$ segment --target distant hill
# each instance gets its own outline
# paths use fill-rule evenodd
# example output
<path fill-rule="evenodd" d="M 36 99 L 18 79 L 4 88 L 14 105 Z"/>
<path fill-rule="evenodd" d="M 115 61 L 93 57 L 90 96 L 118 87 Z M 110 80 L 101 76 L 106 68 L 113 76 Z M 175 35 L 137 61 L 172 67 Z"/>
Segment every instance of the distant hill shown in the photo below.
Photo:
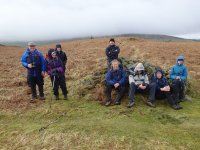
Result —
<path fill-rule="evenodd" d="M 91 39 L 98 38 L 115 37 L 134 37 L 146 39 L 162 41 L 167 42 L 174 42 L 179 41 L 179 42 L 183 41 L 184 42 L 189 41 L 200 42 L 200 40 L 192 39 L 186 39 L 173 36 L 166 35 L 152 34 L 120 34 L 118 35 L 99 36 L 95 36 L 81 37 L 76 38 L 62 39 L 49 40 L 39 41 L 34 41 L 38 44 L 36 45 L 45 45 L 53 43 L 57 43 L 67 41 L 73 41 L 78 40 Z M 5 46 L 5 45 L 14 46 L 19 46 L 23 47 L 27 46 L 28 41 L 18 41 L 14 42 L 3 42 L 4 45 L 0 44 L 0 45 Z"/>
<path fill-rule="evenodd" d="M 6 45 L 0 44 L 0 46 L 4 46 Z"/>

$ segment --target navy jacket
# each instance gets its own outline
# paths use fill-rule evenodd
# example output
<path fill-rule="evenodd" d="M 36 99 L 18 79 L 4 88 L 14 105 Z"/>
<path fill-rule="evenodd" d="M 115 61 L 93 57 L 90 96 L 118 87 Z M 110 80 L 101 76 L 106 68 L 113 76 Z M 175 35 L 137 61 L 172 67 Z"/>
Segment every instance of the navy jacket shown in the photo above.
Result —
<path fill-rule="evenodd" d="M 156 90 L 158 90 L 159 92 L 160 88 L 162 88 L 169 85 L 167 80 L 164 76 L 164 74 L 162 70 L 157 70 L 154 74 L 151 79 L 151 83 L 156 83 Z M 156 74 L 158 71 L 162 73 L 162 76 L 159 80 L 156 76 Z"/>
<path fill-rule="evenodd" d="M 108 85 L 112 85 L 112 86 L 117 83 L 119 83 L 121 85 L 125 85 L 126 81 L 126 73 L 121 66 L 119 69 L 115 71 L 112 69 L 107 72 L 106 77 L 106 81 Z"/>
<path fill-rule="evenodd" d="M 21 61 L 22 65 L 26 68 L 27 68 L 28 72 L 28 76 L 35 76 L 33 77 L 40 76 L 42 72 L 42 71 L 46 71 L 46 66 L 44 58 L 41 52 L 39 52 L 36 48 L 35 51 L 33 53 L 29 51 L 31 50 L 28 47 L 26 51 L 23 55 Z M 35 67 L 33 68 L 28 68 L 28 64 L 35 64 Z"/>

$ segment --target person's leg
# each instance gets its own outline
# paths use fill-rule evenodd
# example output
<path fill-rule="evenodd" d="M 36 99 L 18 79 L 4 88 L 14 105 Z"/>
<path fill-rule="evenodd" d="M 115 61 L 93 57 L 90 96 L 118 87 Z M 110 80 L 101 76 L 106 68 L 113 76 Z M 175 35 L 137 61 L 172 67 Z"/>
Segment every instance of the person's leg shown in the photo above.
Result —
<path fill-rule="evenodd" d="M 121 100 L 124 95 L 125 91 L 125 85 L 121 85 L 119 88 L 119 92 L 117 97 L 115 101 L 115 104 L 118 105 L 121 103 Z"/>
<path fill-rule="evenodd" d="M 106 104 L 104 105 L 109 106 L 110 105 L 112 100 L 111 99 L 111 94 L 113 86 L 112 85 L 108 85 L 107 83 L 106 88 L 106 92 L 105 90 L 107 101 L 106 99 Z"/>
<path fill-rule="evenodd" d="M 129 87 L 129 101 L 128 108 L 132 107 L 134 104 L 135 99 L 134 96 L 135 98 L 135 93 L 137 88 L 136 84 L 132 82 Z"/>
<path fill-rule="evenodd" d="M 183 81 L 179 81 L 180 83 L 180 87 L 179 96 L 179 100 L 182 101 L 184 100 L 185 96 L 185 82 Z"/>
<path fill-rule="evenodd" d="M 40 99 L 42 100 L 46 99 L 44 97 L 44 92 L 43 88 L 44 84 L 44 80 L 42 76 L 37 76 L 36 78 L 36 82 L 38 86 Z"/>
<path fill-rule="evenodd" d="M 156 84 L 154 83 L 150 83 L 149 86 L 149 95 L 148 100 L 153 103 L 155 102 L 155 96 L 156 88 Z"/>
<path fill-rule="evenodd" d="M 149 91 L 149 96 L 147 101 L 147 105 L 151 107 L 155 107 L 154 102 L 155 104 L 155 99 L 156 87 L 156 83 L 150 83 L 145 90 Z"/>
<path fill-rule="evenodd" d="M 58 92 L 59 88 L 59 82 L 57 77 L 55 76 L 51 77 L 51 78 L 53 90 L 55 97 L 56 100 L 59 100 L 59 90 Z"/>
<path fill-rule="evenodd" d="M 170 87 L 171 90 L 170 90 L 174 103 L 178 108 L 178 109 L 182 109 L 182 106 L 178 103 L 180 103 L 178 91 L 179 91 L 178 88 L 177 84 L 173 83 Z"/>
<path fill-rule="evenodd" d="M 64 99 L 67 100 L 67 90 L 66 85 L 65 76 L 63 75 L 64 76 L 60 76 L 59 80 L 59 84 L 61 88 L 62 92 L 64 96 Z"/>
<path fill-rule="evenodd" d="M 36 92 L 36 81 L 35 77 L 31 76 L 29 76 L 29 81 L 31 88 L 32 96 L 32 100 L 33 100 L 37 97 Z"/>

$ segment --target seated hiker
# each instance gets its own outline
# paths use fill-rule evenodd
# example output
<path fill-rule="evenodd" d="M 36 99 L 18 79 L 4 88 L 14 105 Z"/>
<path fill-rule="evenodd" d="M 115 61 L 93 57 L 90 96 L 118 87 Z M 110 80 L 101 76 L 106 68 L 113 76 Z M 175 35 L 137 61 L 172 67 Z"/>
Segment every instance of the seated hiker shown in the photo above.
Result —
<path fill-rule="evenodd" d="M 43 56 L 41 52 L 39 52 L 36 48 L 36 44 L 32 42 L 29 42 L 28 45 L 29 46 L 26 50 L 26 51 L 23 55 L 21 61 L 22 65 L 26 68 L 27 68 L 28 72 L 27 81 L 29 85 L 31 88 L 32 98 L 30 102 L 32 103 L 36 101 L 34 100 L 37 99 L 36 85 L 38 86 L 39 92 L 39 99 L 41 100 L 45 100 L 43 89 L 44 81 L 44 79 L 43 79 L 45 75 L 46 67 L 45 61 Z"/>
<path fill-rule="evenodd" d="M 135 100 L 135 93 L 138 92 L 142 93 L 149 92 L 149 96 L 147 101 L 147 105 L 151 107 L 155 107 L 154 103 L 155 97 L 156 84 L 154 83 L 149 84 L 149 80 L 147 74 L 145 72 L 144 67 L 142 63 L 138 63 L 134 70 L 133 74 L 130 74 L 129 77 L 129 82 L 130 86 L 129 91 L 129 101 L 128 108 L 129 108 L 133 107 Z"/>
<path fill-rule="evenodd" d="M 66 69 L 67 57 L 66 53 L 62 50 L 62 48 L 61 44 L 56 44 L 56 46 L 55 50 L 57 54 L 57 55 L 61 60 L 63 64 L 64 68 L 64 73 Z"/>
<path fill-rule="evenodd" d="M 65 78 L 64 73 L 64 67 L 62 62 L 58 56 L 57 55 L 55 50 L 53 49 L 49 49 L 48 53 L 48 57 L 46 58 L 47 68 L 47 72 L 51 79 L 52 84 L 55 97 L 56 100 L 59 100 L 59 85 L 62 90 L 62 92 L 64 96 L 64 100 L 67 100 L 67 91 Z"/>
<path fill-rule="evenodd" d="M 119 47 L 115 45 L 115 41 L 112 37 L 109 42 L 109 45 L 106 49 L 106 53 L 105 51 L 107 58 L 108 71 L 110 69 L 112 60 L 117 59 L 118 59 L 118 56 L 120 52 L 120 48 Z"/>
<path fill-rule="evenodd" d="M 125 92 L 126 77 L 126 73 L 120 65 L 119 61 L 115 59 L 115 61 L 114 59 L 111 63 L 112 66 L 111 69 L 107 72 L 106 77 L 106 94 L 107 98 L 106 103 L 105 105 L 108 106 L 110 105 L 112 101 L 111 99 L 111 95 L 112 89 L 118 89 L 119 91 L 117 98 L 115 100 L 115 105 L 119 105 L 121 104 L 121 100 Z"/>
<path fill-rule="evenodd" d="M 172 83 L 176 85 L 178 88 L 178 96 L 179 94 L 178 101 L 180 102 L 184 100 L 185 96 L 185 84 L 187 79 L 188 71 L 187 73 L 187 68 L 184 64 L 184 57 L 182 56 L 178 56 L 176 62 L 176 63 L 172 68 L 170 74 L 170 79 L 172 79 Z"/>
<path fill-rule="evenodd" d="M 167 100 L 171 107 L 176 110 L 181 109 L 182 109 L 182 108 L 176 100 L 177 92 L 177 88 L 173 86 L 169 87 L 171 86 L 169 85 L 167 80 L 164 76 L 164 74 L 162 70 L 160 69 L 158 69 L 154 74 L 151 79 L 151 83 L 156 83 L 156 91 L 155 95 L 157 99 L 160 99 L 167 98 Z"/>

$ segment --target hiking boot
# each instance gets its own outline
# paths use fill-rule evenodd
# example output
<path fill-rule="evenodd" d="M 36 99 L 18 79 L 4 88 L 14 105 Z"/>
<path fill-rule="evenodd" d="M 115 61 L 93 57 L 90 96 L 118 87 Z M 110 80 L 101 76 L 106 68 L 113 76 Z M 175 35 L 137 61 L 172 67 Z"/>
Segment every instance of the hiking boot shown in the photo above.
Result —
<path fill-rule="evenodd" d="M 105 105 L 105 106 L 109 106 L 111 103 L 111 101 L 107 101 Z"/>
<path fill-rule="evenodd" d="M 120 105 L 121 103 L 119 101 L 115 101 L 115 105 Z"/>
<path fill-rule="evenodd" d="M 39 99 L 40 100 L 45 100 L 45 97 L 44 96 L 40 96 Z"/>
<path fill-rule="evenodd" d="M 183 108 L 179 103 L 175 106 L 177 106 L 177 109 L 183 109 Z"/>
<path fill-rule="evenodd" d="M 64 100 L 67 100 L 68 99 L 67 95 L 64 95 Z"/>
<path fill-rule="evenodd" d="M 135 103 L 133 102 L 129 102 L 128 106 L 126 107 L 130 108 L 133 107 Z"/>
<path fill-rule="evenodd" d="M 55 96 L 55 100 L 59 100 L 59 96 Z"/>
<path fill-rule="evenodd" d="M 30 103 L 35 103 L 36 102 L 35 97 L 32 97 L 30 101 Z"/>
<path fill-rule="evenodd" d="M 178 110 L 177 104 L 176 106 L 175 104 L 171 106 L 174 110 Z"/>
<path fill-rule="evenodd" d="M 151 107 L 155 108 L 155 106 L 152 102 L 148 101 L 147 100 L 147 105 Z"/>

